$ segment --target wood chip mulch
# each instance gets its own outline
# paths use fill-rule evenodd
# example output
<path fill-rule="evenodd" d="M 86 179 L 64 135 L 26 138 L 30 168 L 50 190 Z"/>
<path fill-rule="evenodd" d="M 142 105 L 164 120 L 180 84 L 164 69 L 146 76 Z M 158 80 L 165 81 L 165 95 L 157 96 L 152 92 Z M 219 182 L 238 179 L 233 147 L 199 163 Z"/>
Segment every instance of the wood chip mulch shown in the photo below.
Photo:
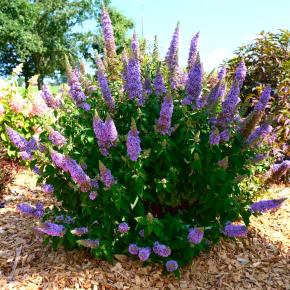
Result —
<path fill-rule="evenodd" d="M 113 265 L 93 258 L 86 252 L 77 250 L 67 252 L 61 249 L 54 252 L 48 247 L 43 245 L 40 237 L 35 234 L 32 229 L 35 224 L 35 220 L 20 215 L 16 210 L 16 205 L 21 202 L 33 203 L 40 200 L 47 206 L 51 205 L 51 196 L 45 195 L 40 189 L 35 186 L 35 176 L 27 171 L 22 171 L 17 174 L 15 181 L 9 185 L 5 199 L 5 208 L 0 209 L 0 289 L 99 289 L 103 290 L 112 289 L 249 289 L 286 289 L 290 290 L 290 268 L 289 264 L 290 228 L 289 224 L 290 210 L 290 200 L 286 200 L 280 209 L 273 213 L 267 213 L 260 217 L 253 217 L 248 237 L 234 241 L 224 240 L 207 253 L 203 253 L 193 261 L 191 265 L 182 270 L 181 278 L 177 279 L 170 275 L 163 275 L 161 267 L 155 266 L 142 267 L 139 261 L 134 261 L 122 255 L 117 255 Z M 276 187 L 268 194 L 272 197 L 289 197 L 290 188 Z"/>

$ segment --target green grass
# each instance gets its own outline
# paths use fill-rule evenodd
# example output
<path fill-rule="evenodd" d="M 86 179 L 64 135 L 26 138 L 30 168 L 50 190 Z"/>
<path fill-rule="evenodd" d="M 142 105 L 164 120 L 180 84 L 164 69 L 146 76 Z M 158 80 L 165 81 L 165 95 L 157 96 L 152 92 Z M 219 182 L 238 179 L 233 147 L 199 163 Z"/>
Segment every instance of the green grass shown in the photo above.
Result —
<path fill-rule="evenodd" d="M 50 86 L 50 85 L 48 86 L 50 90 L 53 94 L 56 94 L 59 90 L 60 85 L 56 85 Z M 24 93 L 26 89 L 23 87 L 19 87 L 18 90 L 20 94 L 23 94 Z M 33 92 L 37 92 L 38 90 L 37 86 L 33 86 L 32 89 Z"/>

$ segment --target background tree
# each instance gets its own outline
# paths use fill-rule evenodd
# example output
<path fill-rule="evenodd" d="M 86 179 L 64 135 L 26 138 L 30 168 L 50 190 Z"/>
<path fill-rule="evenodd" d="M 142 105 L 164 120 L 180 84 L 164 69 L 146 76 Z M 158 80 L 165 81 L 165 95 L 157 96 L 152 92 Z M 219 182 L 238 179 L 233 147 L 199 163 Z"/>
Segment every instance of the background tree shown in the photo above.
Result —
<path fill-rule="evenodd" d="M 39 87 L 41 86 L 44 77 L 54 77 L 57 72 L 63 74 L 65 70 L 64 54 L 70 55 L 70 60 L 76 61 L 78 57 L 88 58 L 90 48 L 95 47 L 96 39 L 93 35 L 93 32 L 77 32 L 74 28 L 82 24 L 86 19 L 95 20 L 95 26 L 98 30 L 99 14 L 101 6 L 100 0 L 40 0 L 36 1 L 22 0 L 2 0 L 0 3 L 0 74 L 4 76 L 8 75 L 15 66 L 20 63 L 24 63 L 23 70 L 23 74 L 25 78 L 26 84 L 28 79 L 35 74 L 39 74 Z M 117 44 L 123 42 L 127 29 L 132 27 L 133 23 L 115 9 L 109 6 L 111 1 L 106 0 L 104 4 L 108 6 L 109 12 L 112 13 L 112 23 L 117 22 L 116 29 L 116 40 Z"/>

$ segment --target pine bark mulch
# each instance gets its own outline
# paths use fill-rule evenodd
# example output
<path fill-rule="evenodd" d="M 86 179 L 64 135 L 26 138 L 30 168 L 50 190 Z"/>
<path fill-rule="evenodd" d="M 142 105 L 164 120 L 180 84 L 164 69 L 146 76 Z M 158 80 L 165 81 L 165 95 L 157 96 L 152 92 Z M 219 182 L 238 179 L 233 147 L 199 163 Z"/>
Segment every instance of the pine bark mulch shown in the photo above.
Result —
<path fill-rule="evenodd" d="M 42 192 L 35 184 L 35 176 L 29 171 L 20 171 L 16 176 L 15 181 L 9 185 L 7 193 L 4 197 L 5 201 L 5 208 L 0 209 L 0 289 L 99 289 L 103 290 L 112 289 L 249 289 L 266 289 L 290 289 L 290 268 L 289 264 L 290 232 L 290 200 L 286 200 L 280 209 L 273 213 L 267 213 L 260 217 L 253 217 L 248 237 L 234 241 L 224 240 L 207 253 L 203 253 L 193 261 L 193 263 L 182 270 L 181 278 L 177 279 L 170 275 L 162 275 L 162 267 L 154 266 L 143 267 L 140 263 L 122 255 L 116 255 L 114 265 L 92 258 L 87 252 L 74 250 L 67 252 L 60 248 L 55 252 L 49 247 L 43 245 L 40 237 L 36 235 L 32 229 L 35 224 L 35 220 L 20 215 L 16 210 L 16 205 L 21 202 L 34 203 L 41 200 L 47 206 L 51 205 L 52 197 Z M 289 197 L 290 188 L 274 187 L 267 196 L 276 197 Z"/>

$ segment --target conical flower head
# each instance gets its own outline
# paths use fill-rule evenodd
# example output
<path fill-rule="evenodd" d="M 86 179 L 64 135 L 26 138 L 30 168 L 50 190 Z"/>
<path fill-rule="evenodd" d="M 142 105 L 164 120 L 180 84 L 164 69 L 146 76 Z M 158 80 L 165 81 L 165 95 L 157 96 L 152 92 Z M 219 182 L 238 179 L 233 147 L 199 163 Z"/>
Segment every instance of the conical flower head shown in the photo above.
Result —
<path fill-rule="evenodd" d="M 138 158 L 141 152 L 141 148 L 140 144 L 141 142 L 139 137 L 139 133 L 136 127 L 136 123 L 135 123 L 134 119 L 132 120 L 131 129 L 128 134 L 126 146 L 127 146 L 127 152 L 129 156 L 132 161 L 136 161 Z"/>
<path fill-rule="evenodd" d="M 156 95 L 165 95 L 167 91 L 165 86 L 163 78 L 160 70 L 160 65 L 158 68 L 154 82 L 154 86 Z"/>
<path fill-rule="evenodd" d="M 115 102 L 111 94 L 111 91 L 109 87 L 107 79 L 105 75 L 105 69 L 102 61 L 98 55 L 97 57 L 97 66 L 98 70 L 97 71 L 97 75 L 98 83 L 102 93 L 102 95 L 106 103 L 111 110 L 115 108 Z"/>
<path fill-rule="evenodd" d="M 194 64 L 196 60 L 197 54 L 197 47 L 199 39 L 199 32 L 195 34 L 191 40 L 189 53 L 188 60 L 188 69 L 190 72 L 190 70 Z"/>
<path fill-rule="evenodd" d="M 104 184 L 106 188 L 110 188 L 110 187 L 117 182 L 115 180 L 111 173 L 111 171 L 107 168 L 105 166 L 100 160 L 99 162 L 100 178 L 101 180 Z"/>
<path fill-rule="evenodd" d="M 239 64 L 235 73 L 235 81 L 238 82 L 239 86 L 239 88 L 241 88 L 246 77 L 247 69 L 245 65 L 244 61 L 241 61 Z"/>
<path fill-rule="evenodd" d="M 115 42 L 111 20 L 108 12 L 104 7 L 102 10 L 101 16 L 101 20 L 105 45 L 105 49 L 106 55 L 107 57 L 112 58 L 116 56 L 116 49 Z"/>
<path fill-rule="evenodd" d="M 107 116 L 105 123 L 105 127 L 107 138 L 106 138 L 108 142 L 115 143 L 118 137 L 118 133 L 114 122 L 110 115 L 108 113 Z"/>
<path fill-rule="evenodd" d="M 197 52 L 196 60 L 189 73 L 189 74 L 186 85 L 186 90 L 187 96 L 182 102 L 182 104 L 187 105 L 192 104 L 193 102 L 194 107 L 199 107 L 200 101 L 201 103 L 202 82 L 203 72 L 202 66 L 199 55 Z"/>
<path fill-rule="evenodd" d="M 160 114 L 159 118 L 157 122 L 157 131 L 161 133 L 163 135 L 170 135 L 171 133 L 171 120 L 173 112 L 173 101 L 172 97 L 168 96 L 166 96 L 161 106 Z"/>
<path fill-rule="evenodd" d="M 178 55 L 179 37 L 179 23 L 177 23 L 170 45 L 166 56 L 165 60 L 167 64 L 169 71 L 172 72 L 177 68 L 178 64 Z"/>
<path fill-rule="evenodd" d="M 131 41 L 131 45 L 132 57 L 134 57 L 136 59 L 140 58 L 139 57 L 139 44 L 136 32 L 134 30 L 133 36 Z"/>

